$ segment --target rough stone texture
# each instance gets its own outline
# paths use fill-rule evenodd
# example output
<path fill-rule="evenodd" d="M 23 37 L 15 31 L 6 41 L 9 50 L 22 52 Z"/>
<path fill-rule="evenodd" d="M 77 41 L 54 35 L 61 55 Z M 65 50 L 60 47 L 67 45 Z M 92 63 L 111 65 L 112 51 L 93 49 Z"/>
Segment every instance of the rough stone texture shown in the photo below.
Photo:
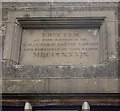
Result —
<path fill-rule="evenodd" d="M 3 93 L 104 93 L 116 93 L 118 90 L 118 80 L 117 78 L 111 79 L 106 78 L 98 79 L 95 78 L 91 79 L 73 78 L 69 79 L 71 78 L 66 79 L 64 78 L 46 78 L 44 79 L 42 78 L 38 80 L 25 79 L 27 80 L 19 79 L 13 79 L 7 80 L 9 79 L 3 81 Z"/>
<path fill-rule="evenodd" d="M 112 60 L 110 61 L 106 61 L 106 63 L 101 64 L 87 67 L 89 66 L 69 65 L 60 66 L 58 65 L 45 65 L 41 66 L 35 65 L 37 66 L 27 65 L 15 65 L 7 66 L 5 63 L 3 66 L 3 78 L 15 78 L 13 77 L 20 79 L 20 78 L 22 79 L 26 78 L 25 79 L 29 78 L 31 79 L 48 78 L 56 77 L 57 78 L 73 78 L 77 77 L 84 78 L 102 78 L 100 77 L 106 78 L 106 77 L 110 78 L 117 77 L 118 72 L 116 71 L 118 70 L 117 60 Z"/>
<path fill-rule="evenodd" d="M 117 46 L 118 50 L 117 48 L 118 52 L 118 72 L 119 84 L 120 82 L 120 67 L 119 69 L 120 65 L 120 1 L 118 4 L 118 48 Z M 119 86 L 119 91 L 120 89 L 120 84 Z"/>
<path fill-rule="evenodd" d="M 48 92 L 55 93 L 71 93 L 69 92 L 76 93 L 118 93 L 118 63 L 117 58 L 110 58 L 110 59 L 101 64 L 88 67 L 86 66 L 76 66 L 72 65 L 60 66 L 53 66 L 55 65 L 47 66 L 43 65 L 45 66 L 17 65 L 7 65 L 4 60 L 2 61 L 3 65 L 3 93 L 36 93 L 34 92 L 43 93 L 50 93 Z M 3 3 L 3 24 L 2 28 L 3 32 L 3 45 L 6 32 L 6 26 L 8 19 L 8 11 L 24 11 L 29 12 L 31 9 L 34 13 L 37 10 L 45 12 L 47 12 L 46 16 L 50 17 L 55 16 L 61 17 L 64 15 L 64 11 L 65 11 L 70 15 L 72 11 L 95 11 L 100 10 L 98 11 L 103 11 L 108 10 L 106 11 L 115 10 L 116 12 L 116 19 L 118 18 L 117 3 L 54 3 L 54 8 L 51 3 Z M 73 7 L 74 8 L 69 8 L 69 7 Z M 50 12 L 54 11 L 54 13 Z M 24 16 L 28 16 L 30 15 L 26 15 Z M 46 6 L 46 8 L 43 7 Z M 74 7 L 72 6 L 75 5 Z M 4 51 L 4 46 L 3 49 Z"/>

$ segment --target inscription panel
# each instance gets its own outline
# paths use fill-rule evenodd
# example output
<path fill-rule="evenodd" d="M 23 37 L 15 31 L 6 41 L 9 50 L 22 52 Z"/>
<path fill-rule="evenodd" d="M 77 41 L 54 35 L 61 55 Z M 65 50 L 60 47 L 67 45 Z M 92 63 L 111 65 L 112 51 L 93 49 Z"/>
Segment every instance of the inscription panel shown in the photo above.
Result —
<path fill-rule="evenodd" d="M 100 56 L 99 51 L 100 53 L 100 46 L 99 29 L 24 29 L 23 31 L 21 47 L 20 60 L 20 64 L 22 64 L 29 65 L 27 64 L 34 65 L 90 65 L 99 63 Z"/>

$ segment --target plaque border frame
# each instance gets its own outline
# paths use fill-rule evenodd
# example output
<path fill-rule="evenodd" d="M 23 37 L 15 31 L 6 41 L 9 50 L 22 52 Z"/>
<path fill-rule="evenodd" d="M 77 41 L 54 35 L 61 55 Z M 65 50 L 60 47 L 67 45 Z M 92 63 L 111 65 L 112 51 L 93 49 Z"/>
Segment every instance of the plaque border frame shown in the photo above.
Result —
<path fill-rule="evenodd" d="M 21 44 L 22 38 L 22 30 L 25 29 L 36 29 L 34 28 L 45 29 L 55 28 L 62 29 L 72 29 L 91 28 L 99 28 L 100 30 L 100 39 L 101 37 L 100 44 L 100 63 L 104 62 L 108 57 L 108 51 L 107 34 L 106 17 L 17 17 L 16 20 L 16 22 L 12 23 L 8 22 L 7 25 L 7 30 L 5 43 L 7 42 L 10 44 L 6 44 L 4 45 L 9 45 L 9 49 L 8 47 L 7 50 L 4 51 L 3 60 L 5 60 L 8 65 L 12 65 L 11 64 L 15 65 L 19 65 L 20 57 Z M 9 41 L 8 36 L 10 36 L 12 37 L 11 41 Z M 11 34 L 11 29 L 13 29 L 13 31 Z M 104 41 L 104 45 L 102 44 Z"/>

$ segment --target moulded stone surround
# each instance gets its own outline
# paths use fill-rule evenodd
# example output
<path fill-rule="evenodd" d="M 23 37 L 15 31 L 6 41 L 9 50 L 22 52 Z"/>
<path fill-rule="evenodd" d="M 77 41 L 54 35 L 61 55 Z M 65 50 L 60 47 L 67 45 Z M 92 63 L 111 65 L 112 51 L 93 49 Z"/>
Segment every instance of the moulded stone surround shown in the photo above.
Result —
<path fill-rule="evenodd" d="M 22 31 L 21 30 L 22 27 L 18 25 L 20 24 L 18 23 L 17 22 L 17 18 L 22 17 L 24 18 L 26 13 L 30 16 L 28 17 L 59 17 L 54 15 L 55 10 L 48 12 L 52 14 L 52 16 L 46 16 L 47 10 L 46 13 L 41 13 L 43 12 L 39 10 L 35 12 L 37 13 L 33 13 L 32 11 L 25 12 L 27 11 L 9 11 L 8 14 L 8 20 L 7 33 L 6 33 L 4 49 L 3 59 L 8 60 L 14 61 L 13 62 L 18 64 L 19 63 L 19 59 L 20 45 L 22 39 L 21 36 Z M 101 54 L 107 53 L 107 57 L 116 57 L 116 51 L 117 45 L 115 41 L 117 40 L 117 31 L 115 27 L 117 27 L 117 20 L 115 18 L 115 12 L 113 11 L 88 11 L 80 11 L 79 13 L 75 11 L 74 11 L 70 14 L 71 16 L 66 15 L 67 13 L 68 12 L 64 12 L 64 15 L 60 17 L 107 17 L 103 24 L 105 28 L 103 28 L 104 32 L 100 32 L 105 34 L 102 35 L 104 36 L 106 35 L 105 33 L 107 33 L 107 35 L 106 38 L 100 43 L 102 43 L 101 46 L 105 47 L 102 50 L 100 55 L 102 56 L 101 60 L 101 62 L 107 58 Z M 61 12 L 58 7 L 54 7 L 57 8 L 58 8 L 57 14 L 58 16 L 60 11 Z M 107 48 L 107 51 L 104 51 L 104 49 L 106 50 Z M 17 36 L 18 34 L 19 36 L 19 37 Z M 71 8 L 73 7 L 68 7 Z M 10 38 L 13 37 L 12 39 Z M 15 50 L 12 50 L 13 49 Z"/>

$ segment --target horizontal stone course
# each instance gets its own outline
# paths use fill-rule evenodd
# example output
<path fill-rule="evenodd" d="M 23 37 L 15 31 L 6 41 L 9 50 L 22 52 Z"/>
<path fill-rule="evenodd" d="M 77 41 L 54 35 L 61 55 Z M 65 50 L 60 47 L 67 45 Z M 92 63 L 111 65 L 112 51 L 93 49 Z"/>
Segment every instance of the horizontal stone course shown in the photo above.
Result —
<path fill-rule="evenodd" d="M 111 61 L 106 61 L 106 63 L 91 66 L 87 67 L 89 66 L 70 65 L 60 65 L 62 66 L 56 65 L 42 65 L 44 66 L 38 65 L 33 65 L 35 66 L 29 65 L 16 65 L 6 66 L 4 63 L 3 68 L 3 78 L 14 78 L 12 77 L 18 78 L 25 79 L 29 78 L 34 79 L 54 77 L 59 78 L 78 78 L 96 78 L 107 77 L 109 78 L 114 77 L 118 77 L 118 64 L 116 60 L 109 60 Z"/>
<path fill-rule="evenodd" d="M 89 79 L 71 78 L 72 79 L 55 78 L 48 78 L 43 79 L 39 79 L 35 80 L 31 79 L 21 80 L 23 79 L 13 79 L 7 80 L 9 79 L 5 79 L 1 82 L 3 82 L 3 93 L 117 93 L 118 91 L 118 80 L 117 78 L 109 79 L 108 78 L 104 79 L 95 79 L 97 78 Z"/>

